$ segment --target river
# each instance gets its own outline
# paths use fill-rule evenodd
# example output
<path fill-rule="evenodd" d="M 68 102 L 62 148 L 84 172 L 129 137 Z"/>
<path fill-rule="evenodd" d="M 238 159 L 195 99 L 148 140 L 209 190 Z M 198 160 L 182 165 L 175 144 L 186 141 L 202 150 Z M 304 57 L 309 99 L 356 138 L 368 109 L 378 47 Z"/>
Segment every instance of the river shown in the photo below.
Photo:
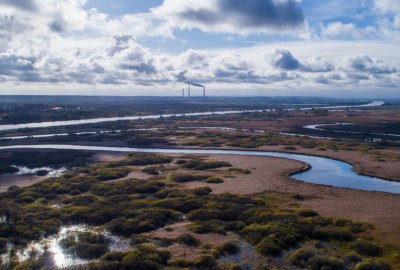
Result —
<path fill-rule="evenodd" d="M 48 122 L 32 123 L 20 124 L 0 125 L 0 131 L 4 131 L 21 129 L 32 128 L 45 128 L 50 127 L 69 126 L 91 124 L 101 123 L 108 122 L 125 121 L 153 119 L 180 117 L 206 116 L 213 115 L 219 115 L 238 114 L 256 112 L 268 112 L 275 111 L 272 109 L 267 109 L 265 110 L 252 110 L 230 111 L 205 112 L 191 113 L 169 114 L 156 115 L 138 116 L 117 117 L 109 118 L 98 118 L 92 119 L 74 120 L 58 121 Z M 379 101 L 375 101 L 367 104 L 355 105 L 345 105 L 335 106 L 321 107 L 317 107 L 297 108 L 300 110 L 323 109 L 335 109 L 356 108 L 373 107 L 382 106 L 384 102 Z M 297 109 L 290 108 L 286 111 L 292 111 Z"/>
<path fill-rule="evenodd" d="M 400 194 L 400 182 L 390 181 L 380 178 L 357 174 L 353 169 L 351 164 L 341 161 L 320 157 L 307 155 L 286 153 L 265 151 L 224 150 L 198 149 L 166 149 L 144 148 L 114 147 L 91 146 L 75 145 L 60 145 L 51 144 L 47 145 L 24 145 L 4 146 L 0 147 L 0 150 L 15 149 L 51 149 L 74 150 L 99 151 L 118 152 L 137 152 L 150 153 L 173 154 L 199 154 L 230 155 L 259 156 L 285 158 L 295 160 L 309 164 L 312 168 L 304 172 L 300 172 L 292 175 L 293 179 L 310 183 L 368 191 L 378 191 L 396 194 Z"/>

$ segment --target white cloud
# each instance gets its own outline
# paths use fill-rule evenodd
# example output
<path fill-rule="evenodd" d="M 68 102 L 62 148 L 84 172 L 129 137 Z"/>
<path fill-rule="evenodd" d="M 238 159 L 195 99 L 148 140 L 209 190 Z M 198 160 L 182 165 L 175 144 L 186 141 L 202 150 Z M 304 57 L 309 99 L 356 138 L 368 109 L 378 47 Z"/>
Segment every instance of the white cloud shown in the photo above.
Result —
<path fill-rule="evenodd" d="M 190 0 L 181 1 L 179 0 L 165 0 L 161 6 L 153 9 L 152 12 L 155 17 L 165 19 L 172 28 L 177 28 L 186 29 L 197 28 L 207 32 L 238 33 L 246 34 L 257 32 L 267 32 L 273 30 L 291 29 L 303 26 L 304 22 L 304 17 L 303 12 L 297 0 L 249 0 L 245 1 L 239 0 L 202 0 L 204 1 Z"/>
<path fill-rule="evenodd" d="M 143 45 L 143 38 L 154 37 L 160 39 L 173 38 L 174 29 L 198 28 L 204 31 L 244 34 L 266 32 L 299 27 L 305 31 L 302 35 L 313 38 L 309 24 L 303 21 L 302 12 L 297 1 L 282 0 L 260 1 L 216 0 L 194 1 L 165 0 L 162 6 L 154 9 L 148 13 L 130 14 L 112 18 L 94 9 L 84 10 L 85 0 L 67 0 L 63 1 L 43 0 L 0 0 L 0 89 L 12 88 L 33 91 L 57 89 L 71 93 L 72 89 L 112 89 L 113 93 L 135 89 L 161 91 L 161 89 L 181 88 L 181 83 L 189 78 L 217 89 L 272 89 L 284 89 L 351 88 L 398 87 L 400 80 L 398 49 L 398 44 L 388 43 L 370 43 L 358 41 L 356 49 L 353 42 L 318 41 L 306 42 L 298 41 L 298 46 L 292 46 L 293 42 L 250 47 L 242 49 L 200 50 L 189 49 L 179 55 L 160 52 Z M 360 28 L 351 23 L 332 23 L 321 28 L 320 38 L 325 39 L 358 39 L 395 36 L 393 27 L 400 27 L 400 18 L 381 4 L 379 12 L 390 12 L 390 16 L 381 20 L 379 26 Z M 211 16 L 209 21 L 202 20 L 204 15 Z M 273 13 L 267 9 L 271 4 Z M 295 14 L 293 18 L 286 17 Z"/>
<path fill-rule="evenodd" d="M 272 66 L 272 67 L 284 70 L 294 70 L 298 69 L 300 65 L 299 61 L 295 58 L 293 56 L 290 51 L 283 49 L 275 48 L 270 54 L 266 56 L 267 60 L 268 61 L 269 61 Z"/>
<path fill-rule="evenodd" d="M 345 56 L 340 59 L 338 64 L 339 68 L 346 71 L 359 72 L 366 72 L 371 74 L 375 74 L 394 73 L 399 71 L 397 68 L 384 62 L 379 59 L 372 59 L 366 55 L 351 55 L 349 56 Z"/>
<path fill-rule="evenodd" d="M 383 13 L 399 13 L 400 11 L 400 4 L 398 0 L 375 0 L 373 1 L 374 5 L 374 8 Z"/>
<path fill-rule="evenodd" d="M 301 70 L 309 72 L 326 72 L 333 71 L 334 69 L 334 65 L 325 59 L 319 56 L 315 55 L 307 59 L 303 62 L 302 62 L 300 66 Z"/>
<path fill-rule="evenodd" d="M 363 39 L 367 39 L 380 36 L 381 34 L 378 29 L 374 26 L 368 26 L 361 28 L 358 27 L 352 23 L 348 23 L 334 22 L 322 27 L 320 36 L 323 38 L 332 39 L 341 39 L 348 40 Z"/>

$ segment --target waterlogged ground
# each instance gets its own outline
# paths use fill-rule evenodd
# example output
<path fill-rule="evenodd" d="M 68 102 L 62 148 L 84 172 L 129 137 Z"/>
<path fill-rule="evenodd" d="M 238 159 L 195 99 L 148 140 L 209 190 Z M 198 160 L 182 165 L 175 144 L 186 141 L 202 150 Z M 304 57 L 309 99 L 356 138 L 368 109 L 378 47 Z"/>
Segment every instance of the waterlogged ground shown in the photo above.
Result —
<path fill-rule="evenodd" d="M 60 244 L 63 239 L 70 236 L 75 236 L 79 233 L 88 232 L 102 235 L 109 240 L 108 246 L 110 251 L 116 251 L 127 250 L 129 247 L 129 241 L 114 235 L 113 235 L 106 231 L 102 231 L 93 227 L 86 225 L 72 225 L 68 226 L 62 226 L 57 234 L 44 238 L 38 241 L 34 241 L 30 243 L 24 248 L 17 251 L 16 256 L 19 261 L 25 261 L 41 257 L 46 253 L 48 253 L 52 259 L 56 268 L 65 268 L 85 264 L 90 260 L 82 259 L 71 253 Z M 9 256 L 4 256 L 4 260 L 9 260 Z"/>
<path fill-rule="evenodd" d="M 215 159 L 184 154 L 169 156 L 153 154 L 129 154 L 126 158 L 79 167 L 58 177 L 47 179 L 30 187 L 13 189 L 0 195 L 0 250 L 13 246 L 8 260 L 2 262 L 4 269 L 39 269 L 44 266 L 51 270 L 61 267 L 80 269 L 162 269 L 167 267 L 201 269 L 238 269 L 238 265 L 263 267 L 283 269 L 322 269 L 370 269 L 362 267 L 374 267 L 378 269 L 397 269 L 400 265 L 400 254 L 398 249 L 386 245 L 371 237 L 375 229 L 367 224 L 338 218 L 326 218 L 303 206 L 311 197 L 297 193 L 265 191 L 257 195 L 213 194 L 212 188 L 229 183 L 233 179 L 256 174 L 256 169 L 238 166 L 233 160 Z M 132 172 L 146 172 L 150 177 L 146 180 L 129 178 Z M 193 182 L 204 184 L 192 189 L 186 185 Z M 283 171 L 281 176 L 277 175 L 270 177 L 285 177 Z"/>

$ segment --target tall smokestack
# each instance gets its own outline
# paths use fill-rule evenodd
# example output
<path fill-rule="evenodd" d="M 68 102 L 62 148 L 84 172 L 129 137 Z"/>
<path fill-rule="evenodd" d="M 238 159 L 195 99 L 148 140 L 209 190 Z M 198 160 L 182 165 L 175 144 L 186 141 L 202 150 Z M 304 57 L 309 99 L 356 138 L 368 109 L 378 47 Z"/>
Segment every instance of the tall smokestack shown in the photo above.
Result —
<path fill-rule="evenodd" d="M 184 100 L 185 96 L 185 89 L 182 89 L 182 97 Z"/>
<path fill-rule="evenodd" d="M 204 85 L 203 87 L 203 96 L 205 99 L 206 95 L 206 89 Z"/>
<path fill-rule="evenodd" d="M 188 97 L 190 100 L 191 94 L 191 80 L 189 80 L 188 83 Z"/>

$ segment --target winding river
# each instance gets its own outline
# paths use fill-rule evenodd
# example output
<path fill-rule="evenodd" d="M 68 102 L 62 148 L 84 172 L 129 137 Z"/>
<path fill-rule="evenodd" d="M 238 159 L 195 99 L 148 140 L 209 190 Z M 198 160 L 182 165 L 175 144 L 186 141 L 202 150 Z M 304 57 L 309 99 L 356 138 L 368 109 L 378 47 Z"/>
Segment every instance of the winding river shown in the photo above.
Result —
<path fill-rule="evenodd" d="M 152 153 L 205 154 L 238 155 L 274 157 L 292 159 L 306 163 L 312 166 L 310 170 L 292 175 L 293 179 L 310 183 L 370 191 L 376 191 L 400 194 L 400 182 L 394 182 L 374 177 L 371 177 L 357 174 L 353 169 L 352 165 L 345 162 L 330 159 L 321 157 L 296 154 L 262 151 L 221 150 L 197 149 L 154 149 L 118 147 L 85 146 L 48 144 L 50 145 L 24 145 L 2 146 L 0 150 L 13 149 L 49 149 L 72 150 L 102 151 L 121 152 L 141 152 Z M 25 128 L 38 128 L 90 124 L 128 120 L 152 119 L 180 117 L 218 115 L 246 113 L 247 112 L 253 112 L 274 111 L 272 110 L 247 110 L 243 111 L 227 111 L 174 114 L 139 116 L 91 119 L 49 122 L 8 125 L 0 125 L 0 131 L 14 130 Z M 314 108 L 337 109 L 381 106 L 385 102 L 375 101 L 367 104 L 321 107 L 300 108 L 300 110 L 309 110 Z M 67 133 L 57 134 L 33 135 L 35 137 L 40 138 L 58 136 L 67 136 Z M 29 137 L 28 136 L 1 138 L 4 139 L 21 139 Z M 91 134 L 91 132 L 83 132 L 79 134 Z M 285 109 L 288 110 L 296 110 L 294 109 Z"/>
<path fill-rule="evenodd" d="M 0 147 L 0 150 L 15 149 L 50 149 L 73 150 L 99 151 L 118 152 L 135 152 L 150 153 L 173 154 L 199 154 L 230 155 L 259 156 L 285 158 L 295 160 L 309 164 L 311 166 L 310 170 L 293 174 L 291 178 L 309 183 L 326 185 L 338 187 L 355 189 L 367 191 L 378 191 L 396 194 L 400 194 L 400 182 L 389 181 L 379 178 L 356 174 L 351 164 L 341 161 L 321 157 L 305 155 L 265 151 L 220 150 L 202 149 L 166 149 L 144 148 L 114 147 L 91 146 L 75 145 L 60 145 L 50 144 L 48 145 L 24 145 L 4 146 Z"/>
<path fill-rule="evenodd" d="M 317 124 L 307 125 L 302 128 L 313 130 L 324 131 L 334 132 L 336 133 L 355 134 L 363 134 L 375 136 L 387 136 L 400 138 L 400 134 L 383 133 L 379 133 L 373 132 L 372 133 L 366 132 L 353 131 L 337 130 L 331 130 L 323 129 L 325 128 L 323 127 L 340 125 L 345 126 L 350 126 L 355 125 L 352 123 L 333 123 L 329 124 Z"/>
<path fill-rule="evenodd" d="M 276 111 L 273 109 L 267 109 L 263 110 L 250 110 L 228 111 L 205 112 L 191 113 L 169 114 L 156 115 L 138 116 L 117 117 L 109 118 L 97 118 L 93 119 L 73 120 L 34 123 L 20 124 L 0 125 L 0 131 L 5 131 L 21 129 L 32 128 L 43 128 L 50 127 L 69 126 L 91 124 L 110 122 L 123 121 L 157 119 L 164 118 L 183 117 L 202 116 L 219 115 L 238 114 L 256 112 L 267 112 Z M 344 105 L 323 107 L 309 107 L 297 108 L 300 110 L 323 109 L 327 109 L 331 110 L 336 109 L 355 108 L 372 107 L 376 107 L 381 106 L 385 103 L 381 101 L 375 101 L 367 104 L 355 105 Z M 297 109 L 291 108 L 284 110 L 288 111 L 292 111 Z"/>

